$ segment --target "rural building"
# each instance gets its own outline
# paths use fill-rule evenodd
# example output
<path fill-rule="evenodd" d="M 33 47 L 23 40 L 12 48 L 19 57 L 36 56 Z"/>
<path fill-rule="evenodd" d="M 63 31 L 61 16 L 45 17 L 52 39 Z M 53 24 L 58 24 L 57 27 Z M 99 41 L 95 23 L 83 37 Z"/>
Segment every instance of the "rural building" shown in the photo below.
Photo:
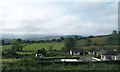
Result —
<path fill-rule="evenodd" d="M 118 51 L 107 51 L 106 53 L 101 55 L 101 59 L 105 61 L 108 60 L 120 60 L 120 52 Z"/>
<path fill-rule="evenodd" d="M 93 48 L 87 52 L 89 53 L 87 54 L 95 55 L 93 56 L 98 56 L 106 53 L 106 50 L 105 49 L 97 48 Z"/>
<path fill-rule="evenodd" d="M 36 57 L 40 57 L 40 58 L 44 56 L 41 54 L 35 54 Z"/>
<path fill-rule="evenodd" d="M 93 55 L 95 55 L 95 49 L 93 48 L 89 50 L 88 53 L 88 54 Z"/>
<path fill-rule="evenodd" d="M 70 50 L 70 55 L 84 55 L 85 53 L 82 48 L 77 49 L 79 48 L 73 48 L 71 49 Z"/>

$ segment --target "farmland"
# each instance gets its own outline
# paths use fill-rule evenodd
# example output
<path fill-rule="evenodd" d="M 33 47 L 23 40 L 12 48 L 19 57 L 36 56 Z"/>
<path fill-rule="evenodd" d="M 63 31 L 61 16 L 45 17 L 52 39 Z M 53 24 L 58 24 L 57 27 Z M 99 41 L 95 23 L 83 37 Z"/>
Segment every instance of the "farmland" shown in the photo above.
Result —
<path fill-rule="evenodd" d="M 1 60 L 0 61 L 3 62 L 3 68 L 4 70 L 17 69 L 27 70 L 28 69 L 35 70 L 39 68 L 40 70 L 44 70 L 48 69 L 56 70 L 56 67 L 58 67 L 57 71 L 58 70 L 60 69 L 65 70 L 115 70 L 119 69 L 118 64 L 116 62 L 112 64 L 106 62 L 100 63 L 92 63 L 93 60 L 90 58 L 94 55 L 85 54 L 87 55 L 78 56 L 70 55 L 68 51 L 64 51 L 67 49 L 66 44 L 67 41 L 71 41 L 68 39 L 73 39 L 73 41 L 75 44 L 73 48 L 75 47 L 78 48 L 83 48 L 85 52 L 89 51 L 91 48 L 95 48 L 99 47 L 104 49 L 104 48 L 108 50 L 113 49 L 117 49 L 118 47 L 118 45 L 113 44 L 109 44 L 107 41 L 109 37 L 110 36 L 107 35 L 103 36 L 98 36 L 87 38 L 85 37 L 77 39 L 78 38 L 71 38 L 61 39 L 61 41 L 56 39 L 55 41 L 55 39 L 52 41 L 48 40 L 40 41 L 30 41 L 26 43 L 22 42 L 22 39 L 16 39 L 15 43 L 9 45 L 5 45 L 1 46 L 0 47 L 2 50 L 3 55 L 3 59 Z M 40 58 L 51 60 L 49 59 L 60 58 L 79 58 L 78 61 L 81 62 L 76 68 L 76 66 L 75 64 L 71 65 L 72 64 L 67 65 L 61 64 L 63 63 L 58 64 L 50 63 L 52 64 L 46 63 L 46 66 L 43 67 L 44 64 L 43 64 L 38 63 L 42 60 L 38 60 L 35 54 L 37 53 L 40 54 L 42 53 L 43 55 L 44 56 Z M 85 59 L 86 61 L 87 59 L 91 60 L 86 63 L 88 64 L 83 64 Z M 91 44 L 89 45 L 88 46 L 88 41 Z M 14 64 L 12 67 L 11 64 Z M 43 62 L 44 63 L 44 59 Z M 105 68 L 106 67 L 108 68 Z"/>
<path fill-rule="evenodd" d="M 53 43 L 37 43 L 29 44 L 25 44 L 27 45 L 23 47 L 23 51 L 34 51 L 34 52 L 38 50 L 38 49 L 45 48 L 47 50 L 49 50 L 50 45 L 51 47 L 52 45 L 53 49 L 60 50 L 62 50 L 60 49 L 64 47 L 64 42 L 55 42 Z M 103 47 L 106 48 L 118 48 L 118 46 L 116 45 L 107 45 L 106 46 L 106 41 L 109 36 L 100 36 L 102 37 L 97 37 L 91 38 L 89 39 L 93 42 L 91 43 L 95 43 L 99 45 L 101 44 L 105 44 Z M 77 45 L 78 47 L 82 46 L 83 48 L 87 49 L 95 47 L 95 45 L 89 46 L 84 45 L 86 44 L 86 40 L 84 39 L 80 39 L 79 41 L 78 39 Z M 5 49 L 10 49 L 11 47 L 11 45 L 3 45 L 2 47 L 2 51 L 7 50 Z"/>
<path fill-rule="evenodd" d="M 47 50 L 49 50 L 49 47 L 52 46 L 53 46 L 53 49 L 60 50 L 63 46 L 64 48 L 64 43 L 60 42 L 58 43 L 37 43 L 28 45 L 23 48 L 24 51 L 37 51 L 38 49 L 45 48 Z"/>

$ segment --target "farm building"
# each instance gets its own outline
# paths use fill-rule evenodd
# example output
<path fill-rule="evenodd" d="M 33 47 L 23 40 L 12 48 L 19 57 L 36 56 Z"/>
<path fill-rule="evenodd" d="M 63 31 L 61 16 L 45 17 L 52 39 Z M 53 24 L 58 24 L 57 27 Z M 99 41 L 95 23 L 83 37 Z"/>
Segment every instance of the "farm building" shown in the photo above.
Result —
<path fill-rule="evenodd" d="M 101 59 L 105 61 L 108 60 L 120 60 L 120 52 L 118 51 L 107 51 L 106 53 L 101 55 Z"/>

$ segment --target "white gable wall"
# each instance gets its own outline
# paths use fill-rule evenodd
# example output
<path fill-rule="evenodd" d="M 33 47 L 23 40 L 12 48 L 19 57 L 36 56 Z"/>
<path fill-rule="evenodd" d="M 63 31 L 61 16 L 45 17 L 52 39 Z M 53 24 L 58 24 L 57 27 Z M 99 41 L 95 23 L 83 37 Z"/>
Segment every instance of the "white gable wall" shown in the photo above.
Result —
<path fill-rule="evenodd" d="M 70 55 L 72 55 L 72 51 L 70 49 Z"/>
<path fill-rule="evenodd" d="M 120 60 L 120 54 L 116 56 L 112 55 L 101 55 L 101 59 L 105 61 L 105 60 L 109 60 L 110 57 L 112 60 Z"/>
<path fill-rule="evenodd" d="M 120 53 L 116 56 L 116 60 L 120 60 Z"/>

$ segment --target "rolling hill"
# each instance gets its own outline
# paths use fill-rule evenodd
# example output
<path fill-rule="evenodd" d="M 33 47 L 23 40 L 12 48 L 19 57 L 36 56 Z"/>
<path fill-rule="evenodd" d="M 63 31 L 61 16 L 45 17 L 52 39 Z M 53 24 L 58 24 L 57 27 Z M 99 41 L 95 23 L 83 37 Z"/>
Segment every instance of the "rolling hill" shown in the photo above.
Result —
<path fill-rule="evenodd" d="M 23 47 L 23 50 L 26 51 L 35 51 L 41 48 L 46 48 L 44 49 L 49 50 L 50 46 L 53 46 L 53 49 L 60 50 L 63 46 L 64 48 L 64 42 L 55 42 L 53 43 L 38 43 L 28 44 L 27 46 Z M 108 45 L 107 46 L 106 41 L 109 36 L 107 35 L 105 36 L 97 36 L 93 38 L 91 38 L 89 39 L 93 42 L 91 43 L 96 43 L 97 45 L 104 44 L 104 48 L 118 48 L 118 46 Z M 85 46 L 86 40 L 85 39 L 82 39 L 78 40 L 77 44 L 78 48 L 80 46 L 81 48 L 81 46 L 86 49 L 87 49 L 91 48 L 95 46 L 94 44 L 91 46 Z M 3 52 L 5 49 L 10 49 L 11 47 L 11 45 L 3 45 L 2 50 L 3 48 Z"/>

